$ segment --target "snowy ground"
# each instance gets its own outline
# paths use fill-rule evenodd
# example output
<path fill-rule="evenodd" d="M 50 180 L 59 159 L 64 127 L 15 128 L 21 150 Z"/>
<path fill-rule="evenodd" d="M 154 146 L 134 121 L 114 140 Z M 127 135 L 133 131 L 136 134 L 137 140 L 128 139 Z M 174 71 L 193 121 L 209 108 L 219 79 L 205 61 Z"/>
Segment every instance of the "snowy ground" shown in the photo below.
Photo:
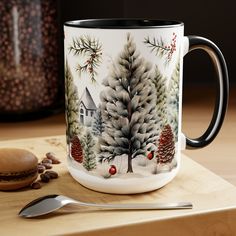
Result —
<path fill-rule="evenodd" d="M 132 163 L 133 169 L 133 173 L 127 173 L 127 159 L 125 155 L 118 158 L 111 163 L 103 163 L 102 165 L 98 163 L 96 170 L 89 171 L 85 170 L 82 164 L 80 164 L 73 160 L 69 159 L 68 168 L 72 176 L 80 183 L 86 187 L 99 191 L 104 192 L 120 194 L 124 194 L 145 192 L 157 189 L 163 186 L 172 180 L 175 176 L 179 168 L 179 161 L 177 161 L 178 157 L 173 160 L 172 163 L 165 165 L 156 165 L 156 159 L 149 160 L 143 157 L 133 159 Z M 117 169 L 117 173 L 115 175 L 111 176 L 109 172 L 110 165 L 115 165 Z"/>

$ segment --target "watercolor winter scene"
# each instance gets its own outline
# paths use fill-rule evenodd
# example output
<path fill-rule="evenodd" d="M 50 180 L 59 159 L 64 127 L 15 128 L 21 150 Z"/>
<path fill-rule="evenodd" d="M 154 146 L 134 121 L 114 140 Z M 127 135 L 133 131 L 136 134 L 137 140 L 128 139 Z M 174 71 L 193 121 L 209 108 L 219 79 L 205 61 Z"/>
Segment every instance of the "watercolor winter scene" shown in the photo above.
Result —
<path fill-rule="evenodd" d="M 100 191 L 116 193 L 131 193 L 136 192 L 131 186 L 142 184 L 147 186 L 147 192 L 159 183 L 160 187 L 175 176 L 179 163 L 178 159 L 179 153 L 178 143 L 179 129 L 179 96 L 180 56 L 176 45 L 178 41 L 177 32 L 170 31 L 167 38 L 143 34 L 126 32 L 113 39 L 120 42 L 115 47 L 107 46 L 109 44 L 105 34 L 95 34 L 85 30 L 74 33 L 69 26 L 65 31 L 65 72 L 66 106 L 67 136 L 69 169 L 72 176 L 85 186 Z"/>

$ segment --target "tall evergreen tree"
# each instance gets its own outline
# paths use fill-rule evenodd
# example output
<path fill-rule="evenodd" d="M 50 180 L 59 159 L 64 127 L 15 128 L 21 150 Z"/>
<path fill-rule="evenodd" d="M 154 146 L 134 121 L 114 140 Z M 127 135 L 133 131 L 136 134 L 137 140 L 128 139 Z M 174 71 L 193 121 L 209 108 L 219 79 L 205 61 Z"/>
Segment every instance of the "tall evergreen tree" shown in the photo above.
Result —
<path fill-rule="evenodd" d="M 67 137 L 67 143 L 69 143 L 71 139 L 75 136 L 80 134 L 83 128 L 80 124 L 78 120 L 79 118 L 79 97 L 77 89 L 73 81 L 73 78 L 67 61 L 66 60 L 65 71 L 65 94 L 66 106 L 66 110 L 65 108 L 66 113 L 67 131 L 66 129 Z"/>
<path fill-rule="evenodd" d="M 94 121 L 92 127 L 92 133 L 97 136 L 101 135 L 105 128 L 104 122 L 102 118 L 102 115 L 101 110 L 102 109 L 98 108 L 94 117 Z"/>
<path fill-rule="evenodd" d="M 169 112 L 169 122 L 174 133 L 175 139 L 175 141 L 177 141 L 178 135 L 178 122 L 179 104 L 179 79 L 180 73 L 179 75 L 180 69 L 180 65 L 179 61 L 178 61 L 171 77 L 171 79 L 169 85 L 169 98 L 168 102 Z"/>
<path fill-rule="evenodd" d="M 158 68 L 157 65 L 155 68 L 154 75 L 152 78 L 153 83 L 154 83 L 156 91 L 156 97 L 157 95 L 156 102 L 156 108 L 158 119 L 158 131 L 159 135 L 164 126 L 167 122 L 167 90 L 166 79 L 162 74 Z"/>
<path fill-rule="evenodd" d="M 114 64 L 108 77 L 103 81 L 103 85 L 107 88 L 101 93 L 101 106 L 102 116 L 106 126 L 104 131 L 100 139 L 100 149 L 99 158 L 101 162 L 105 160 L 109 161 L 122 154 L 126 154 L 128 163 L 127 172 L 133 172 L 132 159 L 140 155 L 146 156 L 147 147 L 154 143 L 157 138 L 157 132 L 156 97 L 155 88 L 150 78 L 150 67 L 136 50 L 136 46 L 129 34 L 127 36 L 127 41 L 122 52 L 119 56 Z"/>
<path fill-rule="evenodd" d="M 84 168 L 89 171 L 94 170 L 92 169 L 96 168 L 96 156 L 94 150 L 95 144 L 95 140 L 94 140 L 92 135 L 90 131 L 88 129 L 84 135 L 82 142 L 83 146 L 83 151 L 84 155 L 83 164 Z"/>

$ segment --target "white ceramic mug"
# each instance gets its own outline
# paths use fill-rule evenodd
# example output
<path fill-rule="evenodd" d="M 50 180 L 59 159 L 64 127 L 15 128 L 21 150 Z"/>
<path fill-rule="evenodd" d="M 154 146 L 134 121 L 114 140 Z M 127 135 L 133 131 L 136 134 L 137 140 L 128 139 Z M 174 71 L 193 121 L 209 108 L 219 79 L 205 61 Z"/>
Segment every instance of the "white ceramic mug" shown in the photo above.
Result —
<path fill-rule="evenodd" d="M 204 134 L 196 139 L 186 138 L 186 148 L 197 148 L 206 146 L 215 138 L 221 127 L 227 107 L 228 97 L 228 76 L 226 64 L 222 54 L 215 44 L 207 39 L 196 36 L 184 36 L 184 23 L 177 21 L 127 19 L 99 19 L 97 20 L 83 20 L 66 22 L 64 26 L 65 40 L 65 70 L 68 159 L 68 167 L 71 174 L 82 185 L 94 190 L 110 193 L 125 194 L 145 192 L 157 189 L 165 185 L 175 177 L 180 167 L 181 132 L 182 92 L 183 58 L 186 53 L 195 49 L 203 49 L 208 53 L 216 69 L 218 77 L 218 86 L 215 110 L 210 125 Z"/>

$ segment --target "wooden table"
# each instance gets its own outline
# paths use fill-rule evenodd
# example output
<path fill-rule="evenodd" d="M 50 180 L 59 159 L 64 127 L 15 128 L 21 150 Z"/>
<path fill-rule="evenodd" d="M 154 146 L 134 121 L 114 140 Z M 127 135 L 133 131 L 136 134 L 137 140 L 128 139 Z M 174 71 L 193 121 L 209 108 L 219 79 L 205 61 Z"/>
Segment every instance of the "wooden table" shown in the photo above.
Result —
<path fill-rule="evenodd" d="M 236 188 L 232 185 L 190 159 L 183 155 L 182 158 L 182 166 L 180 172 L 174 180 L 166 186 L 159 190 L 144 194 L 130 195 L 116 195 L 100 193 L 84 188 L 71 177 L 66 168 L 66 149 L 64 136 L 49 137 L 21 140 L 3 141 L 0 143 L 0 147 L 13 147 L 26 148 L 36 154 L 39 158 L 43 158 L 46 152 L 53 151 L 62 162 L 60 165 L 55 165 L 54 170 L 58 171 L 60 177 L 43 186 L 41 189 L 37 190 L 26 189 L 13 192 L 0 192 L 0 207 L 1 211 L 0 218 L 0 234 L 5 236 L 12 235 L 75 235 L 102 236 L 107 235 L 111 236 L 118 235 L 126 236 L 150 235 L 148 236 L 161 235 L 169 236 L 178 235 L 184 236 L 191 235 L 226 235 L 228 236 L 235 235 L 236 229 L 235 221 L 236 217 Z M 191 210 L 149 211 L 145 210 L 141 211 L 117 211 L 111 210 L 107 211 L 87 209 L 71 212 L 66 209 L 56 212 L 50 216 L 46 216 L 35 219 L 28 219 L 20 218 L 17 214 L 20 208 L 30 201 L 45 194 L 63 194 L 84 201 L 88 201 L 100 203 L 112 203 L 149 202 L 191 201 L 195 207 Z"/>

